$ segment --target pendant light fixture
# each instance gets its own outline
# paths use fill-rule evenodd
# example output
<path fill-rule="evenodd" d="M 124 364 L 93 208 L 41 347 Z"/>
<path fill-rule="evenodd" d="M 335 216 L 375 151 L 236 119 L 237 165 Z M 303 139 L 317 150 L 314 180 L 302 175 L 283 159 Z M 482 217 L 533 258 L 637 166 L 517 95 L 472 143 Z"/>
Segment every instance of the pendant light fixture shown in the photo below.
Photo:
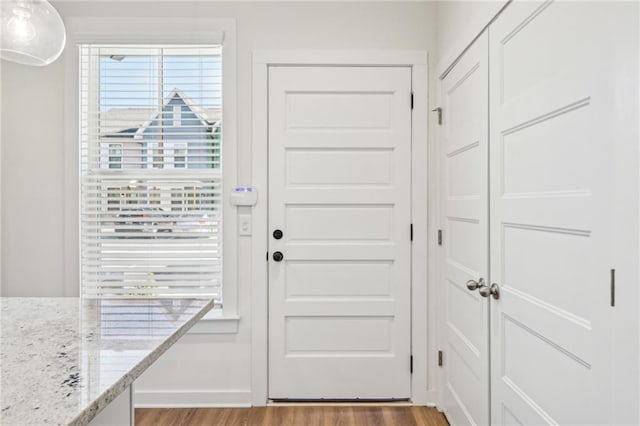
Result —
<path fill-rule="evenodd" d="M 60 56 L 64 48 L 66 37 L 64 24 L 61 17 L 53 6 L 46 0 L 0 0 L 1 33 L 0 50 L 0 58 L 25 65 L 42 66 L 50 64 Z"/>

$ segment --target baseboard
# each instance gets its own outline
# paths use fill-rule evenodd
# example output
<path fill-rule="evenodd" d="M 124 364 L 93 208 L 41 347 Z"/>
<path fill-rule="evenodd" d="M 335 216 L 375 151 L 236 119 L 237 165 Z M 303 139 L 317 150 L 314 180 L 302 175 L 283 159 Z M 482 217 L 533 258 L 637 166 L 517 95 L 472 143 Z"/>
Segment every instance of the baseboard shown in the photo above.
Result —
<path fill-rule="evenodd" d="M 153 391 L 139 390 L 135 389 L 134 398 L 134 404 L 136 408 L 181 408 L 185 407 L 192 408 L 239 407 L 248 407 L 252 406 L 251 391 L 179 391 L 167 390 Z"/>
<path fill-rule="evenodd" d="M 439 411 L 443 411 L 439 408 L 440 397 L 440 393 L 438 391 L 434 390 L 428 390 L 426 393 L 427 402 L 425 406 L 437 408 Z"/>

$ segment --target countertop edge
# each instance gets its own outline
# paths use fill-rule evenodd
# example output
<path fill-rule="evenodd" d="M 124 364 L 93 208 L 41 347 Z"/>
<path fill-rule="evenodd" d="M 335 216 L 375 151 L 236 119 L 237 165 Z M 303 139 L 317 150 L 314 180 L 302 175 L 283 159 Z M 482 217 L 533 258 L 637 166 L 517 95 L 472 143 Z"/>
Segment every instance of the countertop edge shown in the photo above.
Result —
<path fill-rule="evenodd" d="M 210 299 L 208 303 L 192 318 L 175 331 L 166 341 L 155 350 L 150 353 L 137 364 L 129 373 L 124 376 L 92 402 L 71 421 L 67 426 L 82 426 L 86 425 L 129 386 L 150 366 L 180 338 L 201 319 L 214 307 L 214 300 Z"/>

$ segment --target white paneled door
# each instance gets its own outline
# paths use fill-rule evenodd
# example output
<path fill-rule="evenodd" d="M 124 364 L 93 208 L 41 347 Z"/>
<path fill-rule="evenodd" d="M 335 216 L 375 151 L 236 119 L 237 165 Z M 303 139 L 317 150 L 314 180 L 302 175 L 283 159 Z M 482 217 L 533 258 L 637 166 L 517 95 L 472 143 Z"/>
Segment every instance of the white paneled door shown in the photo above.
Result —
<path fill-rule="evenodd" d="M 491 301 L 492 424 L 574 424 L 613 424 L 613 362 L 611 289 L 613 209 L 612 163 L 615 146 L 611 130 L 615 123 L 614 64 L 608 59 L 619 41 L 609 37 L 622 16 L 615 17 L 616 3 L 514 2 L 490 27 L 490 104 L 491 280 L 500 285 L 500 299 Z"/>
<path fill-rule="evenodd" d="M 631 59 L 624 49 L 629 27 L 628 14 L 636 9 L 622 2 L 528 2 L 512 2 L 455 64 L 441 82 L 444 119 L 441 144 L 443 228 L 444 350 L 444 409 L 452 425 L 484 424 L 503 425 L 605 425 L 638 423 L 626 420 L 637 416 L 637 401 L 628 401 L 633 389 L 620 383 L 617 362 L 631 356 L 616 348 L 614 320 L 619 304 L 633 307 L 636 301 L 616 301 L 613 282 L 614 270 L 626 261 L 616 252 L 612 236 L 631 221 L 615 209 L 632 208 L 633 198 L 619 196 L 626 184 L 616 173 L 621 164 L 622 135 L 631 125 L 625 121 L 625 82 L 618 76 Z M 620 291 L 632 294 L 628 268 Z"/>
<path fill-rule="evenodd" d="M 270 67 L 269 75 L 269 399 L 405 399 L 410 397 L 410 297 L 411 69 L 407 67 Z"/>
<path fill-rule="evenodd" d="M 489 420 L 489 301 L 480 295 L 478 287 L 488 280 L 488 56 L 488 39 L 485 32 L 473 45 L 442 81 L 441 97 L 443 101 L 444 117 L 440 149 L 442 170 L 442 198 L 444 241 L 444 264 L 443 268 L 445 357 L 444 410 L 451 423 L 456 425 L 487 424 Z"/>

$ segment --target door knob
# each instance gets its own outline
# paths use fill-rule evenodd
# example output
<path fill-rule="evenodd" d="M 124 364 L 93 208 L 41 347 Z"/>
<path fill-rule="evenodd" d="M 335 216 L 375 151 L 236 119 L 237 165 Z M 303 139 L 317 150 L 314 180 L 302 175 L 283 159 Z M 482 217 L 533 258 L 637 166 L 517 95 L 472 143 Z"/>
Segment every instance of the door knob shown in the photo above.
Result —
<path fill-rule="evenodd" d="M 500 297 L 500 289 L 498 284 L 494 283 L 489 286 L 485 284 L 479 288 L 480 295 L 483 297 L 487 297 L 492 296 L 497 301 Z"/>
<path fill-rule="evenodd" d="M 273 253 L 273 260 L 277 262 L 281 262 L 283 259 L 284 258 L 283 253 L 279 252 L 281 251 L 277 251 Z"/>
<path fill-rule="evenodd" d="M 281 239 L 283 236 L 283 232 L 281 230 L 277 229 L 273 231 L 273 238 L 277 240 Z"/>
<path fill-rule="evenodd" d="M 466 285 L 468 289 L 468 290 L 473 291 L 484 286 L 486 286 L 486 284 L 483 278 L 481 278 L 477 281 L 472 279 L 467 281 Z"/>
<path fill-rule="evenodd" d="M 496 283 L 492 283 L 490 289 L 491 294 L 494 299 L 497 300 L 500 298 L 500 288 L 498 284 Z"/>

